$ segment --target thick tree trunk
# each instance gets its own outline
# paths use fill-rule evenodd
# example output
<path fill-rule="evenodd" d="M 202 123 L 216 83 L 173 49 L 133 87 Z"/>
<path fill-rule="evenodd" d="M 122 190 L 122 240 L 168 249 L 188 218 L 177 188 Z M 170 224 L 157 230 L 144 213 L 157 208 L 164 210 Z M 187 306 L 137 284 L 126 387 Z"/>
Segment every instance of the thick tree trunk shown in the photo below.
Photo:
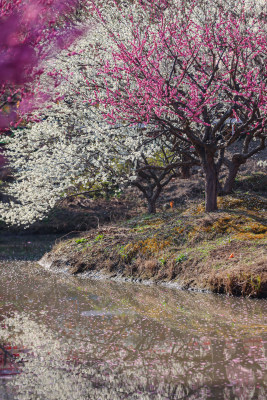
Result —
<path fill-rule="evenodd" d="M 228 169 L 228 175 L 224 184 L 223 191 L 224 194 L 230 194 L 232 190 L 234 185 L 235 179 L 241 165 L 246 163 L 247 157 L 241 154 L 235 154 L 232 156 L 232 160 L 229 160 L 225 159 L 224 162 Z"/>
<path fill-rule="evenodd" d="M 148 204 L 148 213 L 151 214 L 155 214 L 156 212 L 156 203 L 162 191 L 163 187 L 163 186 L 159 184 L 155 187 L 152 188 L 152 187 L 148 190 L 147 191 L 145 196 L 146 196 Z"/>
<path fill-rule="evenodd" d="M 136 186 L 143 194 L 147 202 L 147 210 L 149 214 L 155 214 L 156 212 L 156 203 L 159 196 L 162 190 L 162 186 L 160 185 L 156 187 L 156 185 L 152 184 L 147 186 L 143 185 L 139 182 L 134 182 L 134 186 Z"/>
<path fill-rule="evenodd" d="M 155 214 L 156 212 L 156 200 L 154 199 L 148 199 L 148 214 Z"/>
<path fill-rule="evenodd" d="M 203 162 L 203 166 L 205 177 L 205 211 L 208 212 L 214 211 L 218 209 L 217 205 L 218 185 L 218 176 L 216 166 L 214 160 L 214 158 L 212 154 L 206 154 L 205 161 Z"/>
<path fill-rule="evenodd" d="M 237 164 L 233 163 L 229 168 L 228 176 L 227 177 L 223 187 L 223 194 L 228 194 L 232 192 L 236 176 L 240 166 L 240 164 Z"/>

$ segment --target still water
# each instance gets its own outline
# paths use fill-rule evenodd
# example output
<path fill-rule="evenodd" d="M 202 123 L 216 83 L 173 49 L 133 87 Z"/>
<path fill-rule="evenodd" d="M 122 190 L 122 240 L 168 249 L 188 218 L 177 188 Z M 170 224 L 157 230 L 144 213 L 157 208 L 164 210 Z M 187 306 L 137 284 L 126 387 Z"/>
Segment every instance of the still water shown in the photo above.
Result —
<path fill-rule="evenodd" d="M 0 241 L 0 399 L 38 400 L 129 399 L 257 399 L 266 400 L 267 301 L 237 298 L 181 291 L 171 288 L 105 281 L 98 281 L 52 273 L 39 267 L 34 260 L 38 258 L 53 239 L 39 238 L 8 239 Z M 18 261 L 12 259 L 17 255 Z"/>

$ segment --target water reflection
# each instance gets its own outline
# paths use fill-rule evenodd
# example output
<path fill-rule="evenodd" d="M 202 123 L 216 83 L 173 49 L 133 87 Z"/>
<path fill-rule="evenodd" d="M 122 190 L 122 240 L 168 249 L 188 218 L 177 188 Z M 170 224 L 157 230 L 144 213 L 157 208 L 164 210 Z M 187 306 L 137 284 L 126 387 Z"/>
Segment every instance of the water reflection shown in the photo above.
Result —
<path fill-rule="evenodd" d="M 23 372 L 7 383 L 10 390 L 20 399 L 163 399 L 257 399 L 262 400 L 266 398 L 266 343 L 267 331 L 264 319 L 266 315 L 266 300 L 235 299 L 222 296 L 183 292 L 170 289 L 104 281 L 94 281 L 51 274 L 30 263 L 10 263 L 0 270 L 0 313 L 5 316 L 0 333 L 0 340 L 21 345 L 31 350 L 20 357 L 24 360 Z"/>
<path fill-rule="evenodd" d="M 0 233 L 0 265 L 2 261 L 13 260 L 20 260 L 31 261 L 40 259 L 40 254 L 44 254 L 50 250 L 56 239 L 60 240 L 60 234 L 46 235 L 17 235 L 6 233 Z"/>
<path fill-rule="evenodd" d="M 16 364 L 16 358 L 20 356 L 17 346 L 12 346 L 9 344 L 0 344 L 0 379 L 3 379 L 19 373 L 19 369 L 17 365 Z"/>

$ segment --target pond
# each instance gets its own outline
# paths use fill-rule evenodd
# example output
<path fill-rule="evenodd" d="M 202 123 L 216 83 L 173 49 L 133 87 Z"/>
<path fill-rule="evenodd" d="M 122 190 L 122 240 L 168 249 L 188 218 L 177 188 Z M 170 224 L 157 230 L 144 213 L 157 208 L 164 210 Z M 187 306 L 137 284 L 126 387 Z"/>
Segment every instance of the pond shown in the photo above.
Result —
<path fill-rule="evenodd" d="M 37 237 L 0 238 L 0 399 L 38 400 L 127 399 L 254 399 L 265 400 L 266 396 L 267 306 L 267 301 L 237 298 L 201 293 L 180 291 L 169 287 L 114 282 L 106 280 L 95 280 L 52 273 L 41 268 L 35 261 L 48 249 L 55 237 Z"/>

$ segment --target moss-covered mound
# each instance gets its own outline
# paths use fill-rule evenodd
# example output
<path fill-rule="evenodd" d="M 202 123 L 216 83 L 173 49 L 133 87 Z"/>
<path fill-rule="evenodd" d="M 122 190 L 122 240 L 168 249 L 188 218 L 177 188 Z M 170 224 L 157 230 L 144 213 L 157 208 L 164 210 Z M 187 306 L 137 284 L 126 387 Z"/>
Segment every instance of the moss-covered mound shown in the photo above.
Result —
<path fill-rule="evenodd" d="M 263 198 L 244 194 L 234 197 L 228 196 L 219 199 L 219 211 L 207 214 L 203 213 L 203 204 L 193 206 L 183 211 L 175 211 L 160 213 L 154 216 L 143 215 L 112 226 L 105 226 L 85 234 L 81 237 L 60 242 L 56 245 L 51 253 L 45 256 L 45 262 L 56 267 L 67 267 L 70 273 L 76 274 L 88 271 L 101 271 L 113 276 L 121 276 L 141 280 L 151 279 L 156 282 L 169 281 L 174 281 L 184 288 L 206 289 L 214 292 L 257 297 L 267 297 L 267 262 L 266 249 L 267 225 L 265 220 L 267 204 Z"/>

